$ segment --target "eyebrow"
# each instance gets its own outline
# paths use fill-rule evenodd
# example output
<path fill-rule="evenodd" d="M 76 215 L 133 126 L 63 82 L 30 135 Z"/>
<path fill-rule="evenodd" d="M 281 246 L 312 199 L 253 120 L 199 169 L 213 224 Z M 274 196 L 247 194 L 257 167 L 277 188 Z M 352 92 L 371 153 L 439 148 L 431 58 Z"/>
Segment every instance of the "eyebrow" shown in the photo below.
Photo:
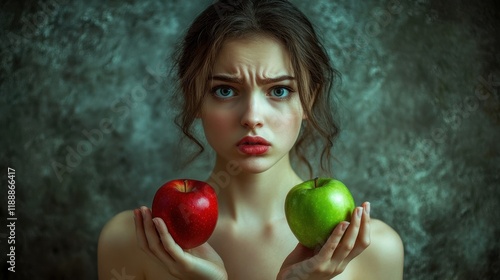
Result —
<path fill-rule="evenodd" d="M 227 82 L 232 83 L 236 83 L 241 84 L 243 83 L 242 79 L 230 75 L 220 74 L 218 75 L 211 76 L 210 75 L 209 80 L 215 80 Z M 295 77 L 288 75 L 282 75 L 276 77 L 260 79 L 258 80 L 263 82 L 263 84 L 268 84 L 275 83 L 287 80 L 295 80 Z"/>

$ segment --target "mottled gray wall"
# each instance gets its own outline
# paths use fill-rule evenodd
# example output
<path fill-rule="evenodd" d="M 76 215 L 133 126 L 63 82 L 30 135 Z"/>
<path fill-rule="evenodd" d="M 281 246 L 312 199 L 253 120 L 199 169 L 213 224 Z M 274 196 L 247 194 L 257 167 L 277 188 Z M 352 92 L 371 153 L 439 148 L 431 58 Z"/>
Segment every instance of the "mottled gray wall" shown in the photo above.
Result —
<path fill-rule="evenodd" d="M 1 4 L 0 21 L 1 32 L 0 91 L 0 148 L 1 198 L 7 197 L 7 167 L 16 169 L 16 274 L 6 273 L 7 199 L 2 199 L 0 229 L 2 279 L 73 279 L 94 279 L 96 274 L 96 241 L 102 225 L 117 212 L 151 202 L 154 192 L 164 181 L 185 176 L 204 178 L 211 167 L 209 157 L 201 158 L 189 169 L 179 168 L 179 160 L 186 153 L 178 148 L 179 132 L 172 124 L 172 112 L 168 97 L 174 85 L 165 72 L 170 67 L 168 59 L 176 41 L 196 14 L 211 1 L 87 1 L 52 0 L 35 2 L 11 0 Z M 493 1 L 420 0 L 416 1 L 295 1 L 318 27 L 336 66 L 343 75 L 343 83 L 336 88 L 342 133 L 335 150 L 334 174 L 351 188 L 358 202 L 372 201 L 373 215 L 386 221 L 400 233 L 405 245 L 405 279 L 492 279 L 500 275 L 499 170 L 500 163 L 499 64 L 499 8 Z"/>

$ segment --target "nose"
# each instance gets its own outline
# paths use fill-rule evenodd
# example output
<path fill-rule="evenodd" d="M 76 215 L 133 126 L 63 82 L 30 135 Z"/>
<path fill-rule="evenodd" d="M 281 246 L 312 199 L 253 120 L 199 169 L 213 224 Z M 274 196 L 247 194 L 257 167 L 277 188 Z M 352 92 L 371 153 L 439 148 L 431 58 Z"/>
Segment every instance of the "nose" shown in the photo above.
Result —
<path fill-rule="evenodd" d="M 255 93 L 249 94 L 243 103 L 243 106 L 241 120 L 241 125 L 249 129 L 254 129 L 263 126 L 263 112 L 265 109 L 264 102 L 265 97 L 260 93 Z"/>

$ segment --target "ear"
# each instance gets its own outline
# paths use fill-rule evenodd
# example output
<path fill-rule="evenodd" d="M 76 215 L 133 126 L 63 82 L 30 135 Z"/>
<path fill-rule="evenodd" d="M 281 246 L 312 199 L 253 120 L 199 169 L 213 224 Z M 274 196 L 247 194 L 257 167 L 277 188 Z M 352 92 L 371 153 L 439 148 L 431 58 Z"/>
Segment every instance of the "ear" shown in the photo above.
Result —
<path fill-rule="evenodd" d="M 305 111 L 303 111 L 302 116 L 302 120 L 308 120 L 308 117 Z"/>
<path fill-rule="evenodd" d="M 313 108 L 313 105 L 317 97 L 317 93 L 319 89 L 319 85 L 317 84 L 315 88 L 311 94 L 311 97 L 306 102 L 305 106 L 307 106 L 307 107 L 303 109 L 303 114 L 302 119 L 304 120 L 308 120 L 308 116 L 307 112 L 312 112 Z"/>
<path fill-rule="evenodd" d="M 309 111 L 310 113 L 312 105 L 311 107 L 309 104 L 306 104 L 302 105 L 302 120 L 307 120 L 308 118 L 308 113 Z M 309 102 L 305 101 L 308 103 L 311 103 Z"/>

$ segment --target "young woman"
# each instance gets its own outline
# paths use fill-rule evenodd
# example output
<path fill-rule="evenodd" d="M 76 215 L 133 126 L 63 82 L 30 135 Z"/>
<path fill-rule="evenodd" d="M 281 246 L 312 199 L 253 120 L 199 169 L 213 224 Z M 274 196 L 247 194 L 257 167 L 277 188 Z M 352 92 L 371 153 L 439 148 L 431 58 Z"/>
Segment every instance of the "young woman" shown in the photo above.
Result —
<path fill-rule="evenodd" d="M 339 131 L 332 118 L 329 97 L 331 86 L 336 74 L 308 19 L 287 0 L 250 0 L 218 2 L 210 6 L 197 17 L 185 36 L 177 62 L 183 106 L 178 122 L 185 134 L 201 146 L 190 130 L 196 120 L 201 121 L 207 141 L 216 153 L 213 171 L 206 181 L 217 190 L 219 205 L 219 218 L 214 232 L 208 242 L 194 249 L 183 250 L 173 241 L 164 222 L 159 218 L 152 219 L 150 208 L 145 207 L 121 213 L 108 222 L 101 234 L 98 247 L 98 263 L 99 279 L 116 279 L 116 273 L 131 279 L 382 279 L 403 279 L 403 245 L 397 233 L 383 222 L 370 218 L 370 204 L 366 202 L 356 208 L 350 221 L 339 224 L 324 245 L 316 250 L 311 250 L 299 244 L 287 225 L 284 213 L 285 196 L 292 187 L 304 181 L 292 167 L 291 159 L 296 159 L 312 172 L 314 168 L 306 156 L 307 148 L 318 144 L 323 146 L 321 157 L 314 160 L 327 170 L 333 140 Z M 225 180 L 216 180 L 221 173 L 228 174 L 229 167 L 232 172 Z"/>

